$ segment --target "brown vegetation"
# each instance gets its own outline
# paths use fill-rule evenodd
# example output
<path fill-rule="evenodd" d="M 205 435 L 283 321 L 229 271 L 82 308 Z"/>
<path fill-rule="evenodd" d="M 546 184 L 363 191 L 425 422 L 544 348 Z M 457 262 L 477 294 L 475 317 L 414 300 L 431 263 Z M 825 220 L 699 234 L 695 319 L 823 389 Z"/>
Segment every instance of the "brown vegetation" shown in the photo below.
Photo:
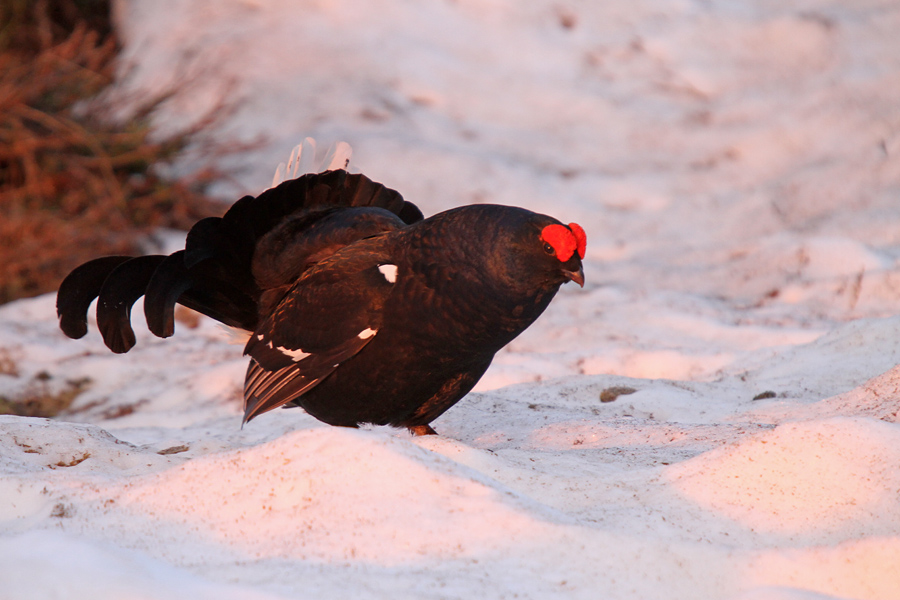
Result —
<path fill-rule="evenodd" d="M 118 45 L 109 22 L 109 0 L 8 0 L 0 6 L 0 303 L 53 290 L 68 271 L 88 259 L 107 254 L 140 254 L 141 235 L 157 227 L 187 228 L 199 218 L 224 211 L 201 193 L 214 174 L 207 173 L 192 180 L 169 181 L 159 175 L 157 166 L 171 163 L 193 138 L 211 123 L 209 119 L 165 140 L 151 138 L 149 115 L 166 97 L 155 98 L 122 122 L 109 121 L 110 108 L 97 97 L 113 80 Z"/>

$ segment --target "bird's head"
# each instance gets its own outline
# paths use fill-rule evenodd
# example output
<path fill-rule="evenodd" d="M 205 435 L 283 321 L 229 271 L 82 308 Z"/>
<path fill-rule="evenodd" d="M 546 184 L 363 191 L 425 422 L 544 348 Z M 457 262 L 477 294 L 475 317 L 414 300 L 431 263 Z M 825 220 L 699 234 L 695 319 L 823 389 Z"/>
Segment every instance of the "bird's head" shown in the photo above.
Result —
<path fill-rule="evenodd" d="M 548 301 L 563 283 L 573 281 L 584 286 L 584 276 L 582 262 L 586 247 L 586 234 L 580 226 L 574 223 L 564 224 L 555 218 L 517 207 L 485 204 L 477 204 L 451 209 L 423 222 L 431 233 L 441 232 L 441 236 L 448 236 L 445 243 L 437 245 L 445 252 L 453 250 L 455 262 L 468 265 L 467 273 L 479 274 L 479 278 L 506 298 L 521 298 L 524 303 L 527 298 L 546 297 Z"/>
<path fill-rule="evenodd" d="M 543 252 L 561 264 L 550 263 L 555 267 L 560 268 L 562 276 L 577 283 L 583 288 L 584 282 L 584 275 L 581 261 L 584 257 L 586 249 L 586 235 L 582 227 L 575 223 L 570 223 L 566 225 L 555 223 L 543 227 L 540 236 Z"/>
<path fill-rule="evenodd" d="M 575 223 L 565 224 L 552 217 L 513 207 L 494 207 L 490 216 L 498 216 L 493 225 L 492 247 L 490 272 L 494 281 L 517 294 L 528 295 L 537 294 L 542 295 L 546 291 L 555 291 L 562 284 L 572 280 L 583 287 L 584 277 L 582 262 L 586 247 L 586 235 L 583 229 Z"/>

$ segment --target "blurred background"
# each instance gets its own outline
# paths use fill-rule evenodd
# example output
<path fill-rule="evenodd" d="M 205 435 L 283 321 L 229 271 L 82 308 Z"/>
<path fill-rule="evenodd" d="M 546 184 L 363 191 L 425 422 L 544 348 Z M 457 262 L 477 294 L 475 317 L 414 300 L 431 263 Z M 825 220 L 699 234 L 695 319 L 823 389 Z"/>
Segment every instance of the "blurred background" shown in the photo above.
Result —
<path fill-rule="evenodd" d="M 207 121 L 170 135 L 151 138 L 150 114 L 168 96 L 166 91 L 135 100 L 128 115 L 117 118 L 103 94 L 114 84 L 121 44 L 111 21 L 112 7 L 109 0 L 5 0 L 0 7 L 0 303 L 55 290 L 63 276 L 80 263 L 102 254 L 135 254 L 147 249 L 146 236 L 157 227 L 188 227 L 199 218 L 223 209 L 202 193 L 213 172 L 196 172 L 190 177 L 167 177 L 160 173 L 213 122 Z"/>

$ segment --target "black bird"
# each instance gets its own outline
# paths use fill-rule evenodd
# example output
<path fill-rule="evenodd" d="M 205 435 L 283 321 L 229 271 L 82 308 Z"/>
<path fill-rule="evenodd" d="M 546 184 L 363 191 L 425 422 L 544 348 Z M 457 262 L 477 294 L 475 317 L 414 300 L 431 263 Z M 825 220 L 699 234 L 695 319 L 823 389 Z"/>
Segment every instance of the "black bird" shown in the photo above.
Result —
<path fill-rule="evenodd" d="M 565 281 L 584 283 L 582 265 L 586 241 L 583 228 L 514 206 L 474 205 L 452 209 L 428 218 L 396 192 L 363 176 L 339 169 L 292 179 L 257 196 L 240 198 L 223 217 L 201 219 L 188 233 L 184 249 L 167 256 L 114 256 L 95 259 L 73 270 L 61 284 L 56 303 L 62 331 L 72 339 L 87 333 L 87 309 L 97 297 L 97 323 L 105 343 L 114 352 L 125 353 L 136 343 L 130 320 L 131 305 L 143 294 L 147 325 L 156 336 L 167 337 L 174 333 L 174 306 L 177 302 L 225 324 L 251 332 L 244 351 L 251 359 L 244 384 L 244 422 L 282 405 L 296 405 L 328 424 L 352 427 L 362 423 L 407 427 L 415 434 L 434 434 L 429 424 L 468 393 L 488 368 L 495 354 L 536 320 Z"/>

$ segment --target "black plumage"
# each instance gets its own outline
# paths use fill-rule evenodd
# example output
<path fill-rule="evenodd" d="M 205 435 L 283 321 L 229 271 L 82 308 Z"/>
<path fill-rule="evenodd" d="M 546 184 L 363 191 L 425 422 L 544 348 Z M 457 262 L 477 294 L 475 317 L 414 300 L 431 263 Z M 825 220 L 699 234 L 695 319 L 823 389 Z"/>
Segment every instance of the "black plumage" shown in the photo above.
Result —
<path fill-rule="evenodd" d="M 418 208 L 394 191 L 363 176 L 336 170 L 292 179 L 255 197 L 242 197 L 223 217 L 202 219 L 189 232 L 184 249 L 169 256 L 103 257 L 79 266 L 60 284 L 57 305 L 61 329 L 73 339 L 86 335 L 88 305 L 98 296 L 97 319 L 105 343 L 113 352 L 126 352 L 136 343 L 130 321 L 131 306 L 142 294 L 148 328 L 161 338 L 173 335 L 175 303 L 179 303 L 251 334 L 244 351 L 251 359 L 245 382 L 245 421 L 285 404 L 297 405 L 325 423 L 354 427 L 361 423 L 403 426 L 419 434 L 433 432 L 429 424 L 471 390 L 489 366 L 494 354 L 529 326 L 542 313 L 564 281 L 583 283 L 582 264 L 586 236 L 580 227 L 516 207 L 492 205 L 463 206 L 424 219 Z"/>

